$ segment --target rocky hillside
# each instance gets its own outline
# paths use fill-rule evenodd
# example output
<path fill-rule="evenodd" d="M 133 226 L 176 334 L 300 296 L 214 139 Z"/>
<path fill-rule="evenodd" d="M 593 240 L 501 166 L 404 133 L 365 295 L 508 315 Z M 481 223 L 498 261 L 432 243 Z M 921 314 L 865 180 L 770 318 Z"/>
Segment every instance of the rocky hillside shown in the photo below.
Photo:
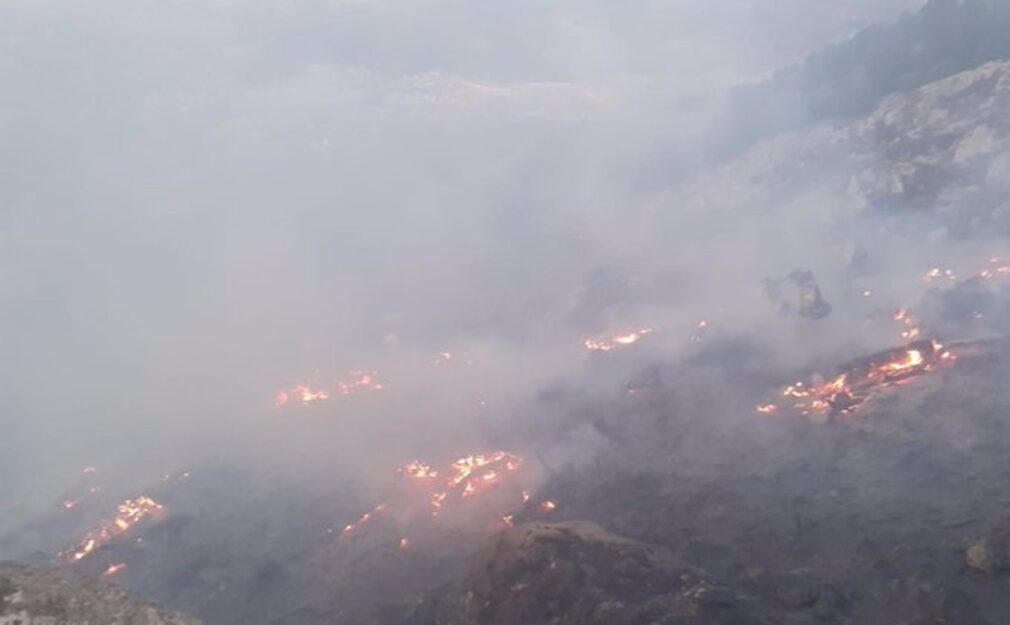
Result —
<path fill-rule="evenodd" d="M 784 130 L 801 128 L 811 122 L 833 119 L 847 119 L 866 114 L 889 95 L 914 89 L 991 61 L 1010 58 L 1010 40 L 1004 35 L 1010 24 L 1010 4 L 996 0 L 928 0 L 920 10 L 893 23 L 876 25 L 863 30 L 850 39 L 813 55 L 799 65 L 783 70 L 767 81 L 738 89 L 734 95 L 731 116 L 735 130 L 746 138 L 763 138 Z"/>
<path fill-rule="evenodd" d="M 834 204 L 840 214 L 883 215 L 912 210 L 936 220 L 936 225 L 953 237 L 1010 232 L 1010 62 L 992 62 L 909 92 L 885 98 L 868 116 L 839 126 L 825 124 L 763 142 L 741 157 L 705 175 L 676 196 L 689 198 L 694 210 L 709 216 L 715 211 L 728 216 L 775 210 L 790 202 L 816 195 L 819 201 Z M 807 214 L 817 208 L 807 204 Z"/>
<path fill-rule="evenodd" d="M 177 614 L 163 611 L 150 604 L 136 599 L 117 587 L 92 579 L 77 577 L 60 570 L 35 568 L 9 563 L 0 563 L 0 625 L 200 625 L 198 621 Z"/>

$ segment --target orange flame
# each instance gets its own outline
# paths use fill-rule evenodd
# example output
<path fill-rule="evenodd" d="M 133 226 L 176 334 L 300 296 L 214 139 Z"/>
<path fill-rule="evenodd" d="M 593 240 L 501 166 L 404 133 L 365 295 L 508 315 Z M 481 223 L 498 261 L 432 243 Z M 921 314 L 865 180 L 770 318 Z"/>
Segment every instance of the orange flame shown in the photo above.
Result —
<path fill-rule="evenodd" d="M 446 489 L 432 499 L 433 507 L 433 514 L 437 515 L 442 503 L 448 495 L 448 492 L 462 485 L 461 498 L 468 498 L 488 488 L 499 481 L 501 474 L 493 468 L 482 470 L 486 467 L 496 466 L 503 472 L 513 472 L 519 469 L 524 461 L 519 456 L 502 451 L 497 451 L 492 453 L 467 456 L 459 459 L 452 463 L 450 470 L 451 477 L 447 480 Z"/>
<path fill-rule="evenodd" d="M 419 460 L 413 461 L 399 468 L 398 473 L 412 481 L 432 485 L 428 500 L 432 517 L 437 517 L 451 501 L 459 501 L 475 497 L 499 483 L 508 475 L 519 470 L 523 464 L 523 457 L 502 450 L 489 453 L 464 456 L 454 461 L 443 471 L 436 470 L 430 465 Z M 341 534 L 351 533 L 370 520 L 385 508 L 385 503 L 366 514 L 359 521 L 347 525 Z M 523 502 L 529 501 L 530 496 L 528 492 L 523 491 Z"/>
<path fill-rule="evenodd" d="M 385 510 L 388 504 L 383 503 L 378 505 L 369 512 L 363 514 L 358 521 L 346 525 L 342 530 L 341 535 L 344 536 L 354 532 L 364 525 L 371 521 Z"/>
<path fill-rule="evenodd" d="M 989 259 L 989 267 L 981 271 L 978 275 L 981 279 L 988 280 L 1010 276 L 1010 260 L 997 257 L 993 257 Z"/>
<path fill-rule="evenodd" d="M 120 573 L 128 568 L 126 563 L 122 562 L 118 562 L 120 563 L 111 564 L 102 574 L 103 577 L 112 577 Z"/>
<path fill-rule="evenodd" d="M 291 402 L 297 402 L 303 405 L 307 405 L 322 401 L 329 400 L 334 394 L 340 396 L 347 396 L 360 391 L 377 391 L 383 389 L 383 385 L 377 381 L 377 373 L 360 370 L 350 370 L 346 378 L 337 382 L 333 390 L 321 389 L 315 389 L 305 383 L 299 383 L 289 389 L 278 392 L 275 396 L 275 406 L 279 408 Z"/>
<path fill-rule="evenodd" d="M 902 331 L 901 336 L 908 341 L 913 341 L 919 338 L 920 334 L 919 323 L 917 319 L 906 309 L 902 308 L 894 313 L 893 319 L 903 325 L 905 329 Z"/>
<path fill-rule="evenodd" d="M 325 390 L 315 390 L 304 384 L 298 384 L 288 390 L 278 392 L 275 397 L 275 406 L 280 407 L 285 405 L 290 401 L 297 401 L 304 405 L 326 400 L 330 398 L 330 393 Z"/>
<path fill-rule="evenodd" d="M 905 357 L 903 359 L 883 365 L 877 370 L 884 375 L 899 373 L 922 366 L 925 361 L 921 352 L 917 350 L 908 350 Z"/>
<path fill-rule="evenodd" d="M 416 460 L 400 468 L 399 472 L 402 474 L 412 478 L 424 480 L 438 477 L 438 472 L 426 463 Z"/>
<path fill-rule="evenodd" d="M 348 378 L 337 383 L 336 391 L 338 395 L 346 396 L 359 391 L 377 391 L 383 389 L 383 385 L 377 382 L 375 372 L 369 372 L 361 370 L 353 370 L 348 373 Z"/>
<path fill-rule="evenodd" d="M 875 358 L 871 356 L 868 364 L 864 358 L 861 364 L 853 364 L 846 373 L 841 374 L 829 382 L 818 384 L 808 384 L 797 382 L 784 388 L 780 394 L 788 400 L 795 411 L 803 415 L 824 414 L 831 412 L 846 414 L 852 411 L 874 390 L 932 370 L 936 364 L 956 362 L 956 357 L 940 343 L 934 340 L 913 343 L 907 348 L 884 353 Z M 775 404 L 768 403 L 756 405 L 756 412 L 769 415 L 779 409 Z"/>
<path fill-rule="evenodd" d="M 80 561 L 101 547 L 127 532 L 145 519 L 159 517 L 164 511 L 165 507 L 147 496 L 142 496 L 135 499 L 128 499 L 118 505 L 118 513 L 113 519 L 102 524 L 100 528 L 87 534 L 76 549 L 72 552 L 63 554 L 72 562 Z"/>
<path fill-rule="evenodd" d="M 952 281 L 957 281 L 956 274 L 950 269 L 942 269 L 938 267 L 933 267 L 922 278 L 923 282 L 930 283 L 939 280 L 944 279 Z"/>
<path fill-rule="evenodd" d="M 607 337 L 585 339 L 584 344 L 585 348 L 590 351 L 607 352 L 623 347 L 629 346 L 639 342 L 644 336 L 653 332 L 652 328 L 643 328 L 643 329 L 623 334 L 620 334 Z"/>

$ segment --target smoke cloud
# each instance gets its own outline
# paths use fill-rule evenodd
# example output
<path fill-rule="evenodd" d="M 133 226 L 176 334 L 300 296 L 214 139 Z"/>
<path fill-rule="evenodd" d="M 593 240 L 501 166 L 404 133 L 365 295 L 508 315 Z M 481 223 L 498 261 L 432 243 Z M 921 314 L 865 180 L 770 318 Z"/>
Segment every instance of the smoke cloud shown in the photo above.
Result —
<path fill-rule="evenodd" d="M 834 134 L 893 92 L 952 74 L 970 64 L 874 82 L 835 109 L 824 104 L 851 83 L 806 80 L 819 71 L 838 76 L 857 31 L 922 8 L 914 0 L 849 0 L 814 9 L 808 1 L 551 2 L 477 3 L 384 0 L 97 2 L 7 2 L 0 11 L 0 342 L 3 346 L 0 481 L 0 531 L 22 526 L 49 508 L 85 466 L 98 466 L 126 489 L 139 489 L 171 472 L 218 461 L 307 482 L 355 484 L 363 494 L 383 488 L 389 470 L 425 453 L 439 462 L 513 436 L 544 455 L 543 472 L 589 461 L 606 437 L 565 420 L 595 409 L 636 375 L 664 377 L 664 364 L 691 355 L 704 376 L 725 376 L 728 362 L 756 377 L 766 361 L 787 372 L 884 343 L 895 333 L 886 323 L 866 329 L 867 306 L 887 312 L 922 295 L 921 272 L 946 258 L 967 265 L 1000 246 L 999 232 L 952 213 L 883 209 L 861 174 L 891 159 L 882 141 L 843 159 L 829 149 Z M 783 280 L 796 269 L 811 270 L 834 313 L 817 325 L 782 316 L 766 295 L 764 279 Z M 372 371 L 385 388 L 308 407 L 275 406 L 275 394 L 298 383 L 331 388 L 352 370 Z M 584 338 L 640 328 L 656 329 L 640 352 L 603 361 L 586 357 Z M 826 120 L 807 136 L 789 135 L 749 148 L 756 140 Z M 966 165 L 967 172 L 999 178 L 1006 158 L 988 170 Z M 723 340 L 698 356 L 699 336 Z M 839 44 L 835 53 L 803 61 L 827 44 Z M 887 295 L 869 305 L 856 297 L 864 291 Z M 907 18 L 892 28 L 919 36 Z M 453 363 L 435 364 L 441 351 L 453 354 Z M 793 110 L 798 93 L 815 99 Z"/>

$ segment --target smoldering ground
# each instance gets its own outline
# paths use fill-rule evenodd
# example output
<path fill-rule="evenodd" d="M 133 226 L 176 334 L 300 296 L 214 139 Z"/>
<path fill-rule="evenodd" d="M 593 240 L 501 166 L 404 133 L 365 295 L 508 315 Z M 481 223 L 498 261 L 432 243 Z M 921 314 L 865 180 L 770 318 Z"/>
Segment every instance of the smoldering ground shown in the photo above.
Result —
<path fill-rule="evenodd" d="M 794 59 L 814 45 L 798 33 L 785 51 L 759 45 L 777 21 L 741 8 L 653 7 L 648 17 L 671 25 L 670 32 L 628 15 L 618 19 L 606 6 L 511 9 L 406 8 L 384 3 L 269 3 L 197 3 L 177 8 L 101 3 L 85 6 L 12 4 L 5 9 L 5 285 L 6 489 L 23 502 L 61 476 L 147 440 L 227 445 L 274 392 L 316 373 L 333 380 L 350 368 L 375 366 L 390 334 L 421 360 L 453 344 L 505 340 L 543 352 L 500 369 L 520 372 L 552 356 L 552 336 L 569 334 L 567 318 L 589 273 L 616 265 L 627 280 L 639 273 L 674 276 L 655 287 L 661 307 L 686 300 L 680 262 L 627 257 L 645 236 L 664 248 L 677 246 L 677 232 L 651 235 L 643 197 L 627 181 L 657 145 L 689 142 L 703 113 L 671 113 L 670 106 L 687 97 L 717 98 L 720 89 Z M 890 10 L 853 4 L 853 18 L 871 22 L 907 7 L 897 2 Z M 841 38 L 854 26 L 829 16 L 811 30 Z M 596 317 L 580 333 L 604 331 L 625 320 Z M 711 44 L 742 33 L 755 43 L 748 47 Z M 694 44 L 703 56 L 694 61 L 677 49 Z M 362 34 L 399 33 L 393 40 Z M 507 61 L 496 51 L 509 40 Z M 439 419 L 434 409 L 418 421 Z"/>
<path fill-rule="evenodd" d="M 489 8 L 374 2 L 271 4 L 12 6 L 6 9 L 5 179 L 4 256 L 4 471 L 6 555 L 47 559 L 106 511 L 46 525 L 87 465 L 102 471 L 104 506 L 156 488 L 171 509 L 150 552 L 126 552 L 137 589 L 225 618 L 260 582 L 311 586 L 321 567 L 342 568 L 341 542 L 322 542 L 398 491 L 397 468 L 417 458 L 440 468 L 464 455 L 504 448 L 523 457 L 534 494 L 592 470 L 599 458 L 642 451 L 633 443 L 671 413 L 692 445 L 677 447 L 678 468 L 719 476 L 740 448 L 741 431 L 769 451 L 786 443 L 752 424 L 754 402 L 778 383 L 902 341 L 891 314 L 937 286 L 921 282 L 926 270 L 955 265 L 968 278 L 1003 248 L 998 184 L 965 190 L 963 180 L 998 180 L 999 146 L 950 170 L 950 182 L 931 197 L 983 198 L 991 210 L 916 210 L 907 193 L 882 197 L 863 171 L 906 164 L 854 117 L 727 156 L 722 137 L 727 89 L 757 81 L 866 25 L 917 8 L 917 3 L 845 3 L 832 14 L 804 16 L 803 7 L 681 4 L 617 11 L 607 5 Z M 818 322 L 779 312 L 761 285 L 799 268 L 812 270 L 833 312 Z M 1000 300 L 997 286 L 986 309 L 994 325 L 967 326 L 942 302 L 922 316 L 948 334 L 997 335 Z M 647 327 L 655 330 L 631 351 L 587 355 L 583 340 Z M 340 396 L 335 389 L 351 370 L 374 372 L 382 391 Z M 330 390 L 330 400 L 277 406 L 275 394 L 299 384 Z M 178 576 L 233 589 L 217 603 L 183 583 Z M 370 539 L 396 546 L 406 518 Z M 653 448 L 643 469 L 669 468 Z M 235 543 L 216 553 L 213 546 L 231 532 Z M 162 481 L 181 472 L 193 474 L 187 482 Z M 157 568 L 173 548 L 178 561 Z M 564 491 L 543 492 L 563 505 Z"/>

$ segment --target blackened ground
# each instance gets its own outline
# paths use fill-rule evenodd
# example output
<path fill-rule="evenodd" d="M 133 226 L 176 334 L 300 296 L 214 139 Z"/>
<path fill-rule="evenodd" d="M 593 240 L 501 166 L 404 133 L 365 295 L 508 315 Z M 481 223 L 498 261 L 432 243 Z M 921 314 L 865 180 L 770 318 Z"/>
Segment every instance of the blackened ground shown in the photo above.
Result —
<path fill-rule="evenodd" d="M 559 518 L 591 520 L 620 535 L 667 548 L 723 583 L 754 593 L 773 606 L 800 611 L 825 622 L 873 624 L 916 623 L 1002 623 L 1010 612 L 1009 577 L 968 569 L 964 549 L 1010 516 L 1010 394 L 1004 382 L 1010 377 L 1010 343 L 995 340 L 967 350 L 956 367 L 908 381 L 872 399 L 849 418 L 830 425 L 755 417 L 743 406 L 734 406 L 717 382 L 684 384 L 689 371 L 670 376 L 668 385 L 654 387 L 651 399 L 635 396 L 607 427 L 620 431 L 591 471 L 567 471 L 557 476 L 545 494 L 560 499 Z"/>
<path fill-rule="evenodd" d="M 533 497 L 556 501 L 557 509 L 547 515 L 529 508 L 513 522 L 594 522 L 608 534 L 605 542 L 578 530 L 557 544 L 555 528 L 532 533 L 541 548 L 517 558 L 510 548 L 501 552 L 513 562 L 535 561 L 554 582 L 516 604 L 489 605 L 475 612 L 473 597 L 507 597 L 495 584 L 534 583 L 517 567 L 491 565 L 501 575 L 475 575 L 474 567 L 488 562 L 488 545 L 501 545 L 503 524 L 491 524 L 491 499 L 479 522 L 448 527 L 381 515 L 363 530 L 341 538 L 340 529 L 377 503 L 337 484 L 294 483 L 213 467 L 195 467 L 189 480 L 164 482 L 148 493 L 168 507 L 167 517 L 103 548 L 75 568 L 98 576 L 111 563 L 126 562 L 129 568 L 114 580 L 135 593 L 216 624 L 472 625 L 484 617 L 506 625 L 513 609 L 522 611 L 525 625 L 549 622 L 558 606 L 572 605 L 593 618 L 635 619 L 666 610 L 681 610 L 678 623 L 690 623 L 695 604 L 732 623 L 999 624 L 1010 611 L 1010 552 L 1001 529 L 1010 515 L 1010 388 L 1010 340 L 982 342 L 960 346 L 958 363 L 875 394 L 850 416 L 828 424 L 754 414 L 754 403 L 796 372 L 776 371 L 760 348 L 740 340 L 714 341 L 682 363 L 638 367 L 639 374 L 612 379 L 608 387 L 557 387 L 545 393 L 506 429 L 487 432 L 489 442 L 543 464 L 546 481 Z M 627 579 L 660 580 L 687 570 L 715 593 L 712 606 L 694 595 L 694 581 L 643 595 Z M 607 564 L 607 553 L 667 553 L 656 572 Z M 634 549 L 593 547 L 635 540 Z M 588 447 L 594 445 L 588 460 L 570 452 Z M 545 600 L 541 611 L 529 598 Z M 408 530 L 409 546 L 399 545 Z"/>

